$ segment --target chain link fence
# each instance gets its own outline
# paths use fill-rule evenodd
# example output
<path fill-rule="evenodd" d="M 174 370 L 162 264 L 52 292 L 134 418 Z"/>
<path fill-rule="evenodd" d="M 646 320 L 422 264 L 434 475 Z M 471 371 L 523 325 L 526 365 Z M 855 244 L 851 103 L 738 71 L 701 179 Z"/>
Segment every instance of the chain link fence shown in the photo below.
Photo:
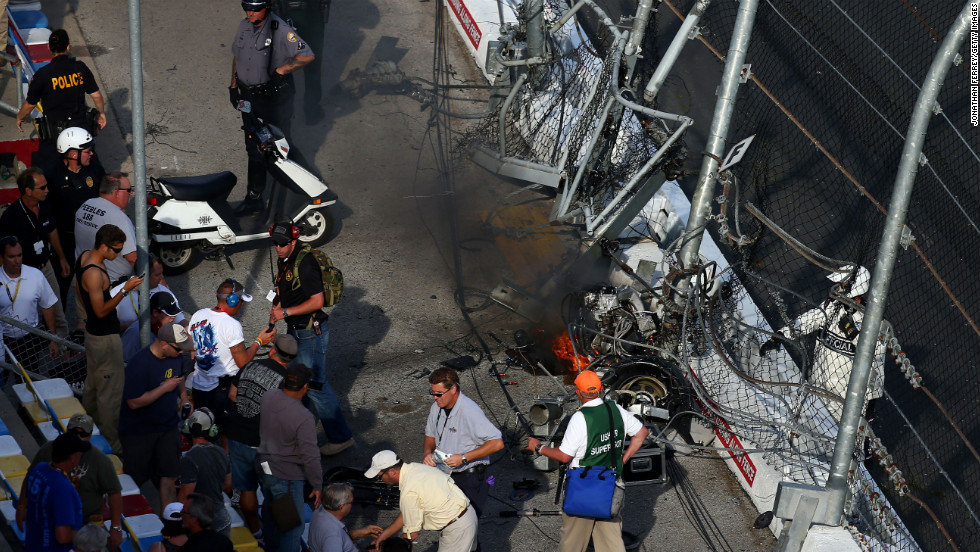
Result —
<path fill-rule="evenodd" d="M 86 373 L 85 349 L 83 345 L 70 340 L 63 339 L 42 329 L 33 327 L 9 316 L 0 315 L 0 325 L 4 348 L 0 348 L 0 365 L 6 373 L 5 382 L 22 380 L 21 368 L 33 379 L 63 378 L 80 394 Z"/>
<path fill-rule="evenodd" d="M 941 40 L 963 7 L 955 1 L 914 7 L 907 3 L 800 3 L 761 1 L 747 58 L 753 76 L 739 90 L 729 141 L 757 136 L 745 159 L 726 176 L 713 230 L 732 264 L 731 295 L 705 318 L 733 367 L 753 378 L 774 397 L 791 390 L 790 417 L 776 434 L 790 444 L 802 460 L 788 471 L 793 480 L 812 479 L 814 461 L 819 465 L 832 452 L 841 395 L 849 375 L 855 342 L 846 337 L 859 326 L 863 308 L 825 278 L 843 265 L 873 267 L 913 105 Z M 856 501 L 849 520 L 863 533 L 877 534 L 877 540 L 858 539 L 871 549 L 905 549 L 886 537 L 896 528 L 891 511 L 881 508 L 877 493 L 883 493 L 923 550 L 969 549 L 980 533 L 980 458 L 974 444 L 980 431 L 974 405 L 980 388 L 975 375 L 980 344 L 980 289 L 976 284 L 976 259 L 980 259 L 977 215 L 980 211 L 980 132 L 969 124 L 968 67 L 965 63 L 950 69 L 929 129 L 908 217 L 908 235 L 894 272 L 876 354 L 875 371 L 868 389 L 873 402 L 866 443 L 857 443 L 856 461 L 872 456 L 855 474 L 853 489 L 868 500 Z M 738 6 L 716 2 L 702 20 L 704 40 L 718 51 L 726 52 Z M 813 423 L 823 408 L 832 416 L 823 423 Z M 800 373 L 783 373 L 776 367 L 799 366 Z M 755 321 L 737 331 L 739 317 Z"/>
<path fill-rule="evenodd" d="M 730 265 L 719 271 L 720 289 L 693 286 L 681 328 L 661 327 L 655 336 L 629 329 L 625 350 L 651 349 L 678 360 L 696 403 L 723 433 L 746 439 L 787 480 L 824 485 L 863 313 L 861 268 L 873 266 L 908 125 L 921 82 L 962 5 L 952 2 L 913 6 L 907 3 L 821 1 L 816 3 L 761 1 L 747 57 L 746 82 L 739 88 L 728 142 L 755 135 L 755 140 L 740 164 L 719 176 L 721 189 L 710 228 Z M 980 288 L 976 284 L 976 262 L 980 257 L 980 154 L 980 131 L 970 125 L 968 64 L 951 68 L 930 125 L 908 218 L 908 231 L 893 276 L 867 398 L 868 419 L 853 450 L 852 494 L 845 516 L 855 540 L 869 550 L 966 550 L 980 535 L 980 456 L 974 446 L 980 432 L 975 406 L 980 387 L 976 373 L 980 354 Z M 601 211 L 643 170 L 660 170 L 677 177 L 684 154 L 682 141 L 654 168 L 646 166 L 674 129 L 663 120 L 623 108 L 620 116 L 608 116 L 625 88 L 620 38 L 583 8 L 580 16 L 592 40 L 577 39 L 578 27 L 567 26 L 547 38 L 559 60 L 530 70 L 503 118 L 490 117 L 466 139 L 494 146 L 503 135 L 507 148 L 499 153 L 562 169 L 566 179 L 555 218 L 584 215 Z M 739 4 L 715 1 L 701 19 L 699 44 L 723 63 Z M 694 1 L 661 3 L 659 17 L 689 12 Z M 566 7 L 546 1 L 546 18 L 551 24 Z M 714 89 L 690 92 L 695 101 L 714 103 Z M 663 312 L 671 290 L 666 289 L 649 310 Z M 661 274 L 683 270 L 668 258 Z M 666 352 L 669 340 L 685 344 L 680 351 Z M 688 94 L 672 82 L 663 91 Z M 690 196 L 696 179 L 681 182 Z"/>

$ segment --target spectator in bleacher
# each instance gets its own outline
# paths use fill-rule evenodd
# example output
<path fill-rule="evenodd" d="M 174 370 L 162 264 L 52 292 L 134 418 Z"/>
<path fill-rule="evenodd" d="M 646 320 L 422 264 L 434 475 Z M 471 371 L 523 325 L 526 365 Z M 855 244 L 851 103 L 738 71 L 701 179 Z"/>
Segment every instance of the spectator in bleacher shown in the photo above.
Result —
<path fill-rule="evenodd" d="M 155 341 L 137 352 L 126 367 L 125 381 L 119 418 L 119 432 L 126 454 L 123 459 L 124 470 L 138 486 L 151 479 L 157 485 L 162 505 L 174 502 L 176 497 L 175 483 L 179 472 L 180 446 L 178 430 L 181 405 L 188 400 L 184 383 L 182 354 L 192 348 L 190 337 L 182 326 L 167 322 L 158 330 Z"/>
<path fill-rule="evenodd" d="M 182 314 L 172 295 L 165 293 L 156 293 L 150 295 L 150 314 L 151 334 L 156 335 L 162 326 L 169 323 L 176 323 L 176 316 Z M 132 323 L 121 334 L 124 361 L 128 364 L 140 349 L 140 331 L 138 323 Z"/>
<path fill-rule="evenodd" d="M 96 525 L 90 524 L 82 527 L 75 535 L 73 542 L 73 552 L 105 552 L 109 536 L 102 525 Z M 118 548 L 118 544 L 112 545 L 112 549 Z"/>
<path fill-rule="evenodd" d="M 261 402 L 260 443 L 256 461 L 264 470 L 259 476 L 265 503 L 270 506 L 263 509 L 263 532 L 265 548 L 269 552 L 291 552 L 299 550 L 303 527 L 304 478 L 313 489 L 309 497 L 315 499 L 314 509 L 319 507 L 321 499 L 322 475 L 319 450 L 316 443 L 316 420 L 310 410 L 302 405 L 314 372 L 303 364 L 292 364 L 287 369 L 282 390 L 274 389 L 265 394 Z M 286 519 L 294 516 L 298 524 L 288 529 L 281 529 L 275 519 Z"/>
<path fill-rule="evenodd" d="M 71 47 L 67 32 L 63 29 L 55 29 L 50 36 L 48 43 L 52 56 L 51 62 L 37 70 L 28 88 L 26 99 L 16 116 L 16 123 L 19 130 L 23 132 L 22 124 L 35 107 L 40 104 L 47 124 L 49 140 L 54 141 L 61 131 L 70 127 L 82 127 L 91 132 L 106 126 L 105 102 L 92 73 L 84 63 L 69 55 Z M 90 95 L 98 114 L 94 121 L 89 121 L 85 95 Z"/>
<path fill-rule="evenodd" d="M 49 186 L 44 175 L 40 169 L 32 167 L 23 171 L 17 178 L 18 189 L 21 196 L 17 201 L 8 206 L 0 217 L 0 236 L 16 236 L 23 246 L 23 264 L 40 270 L 54 292 L 60 297 L 60 287 L 57 275 L 68 275 L 69 266 L 59 238 L 59 232 L 48 200 Z M 61 300 L 53 306 L 55 319 L 55 333 L 62 338 L 68 337 L 68 326 Z"/>
<path fill-rule="evenodd" d="M 280 387 L 286 372 L 286 366 L 294 360 L 298 351 L 298 345 L 294 337 L 287 335 L 279 335 L 275 339 L 267 359 L 254 359 L 244 366 L 235 377 L 229 391 L 229 399 L 234 405 L 222 420 L 222 433 L 226 437 L 232 466 L 232 487 L 240 493 L 240 506 L 246 523 L 256 539 L 263 538 L 258 512 L 257 490 L 258 476 L 255 466 L 255 458 L 260 441 L 259 437 L 261 404 L 262 399 L 267 392 Z"/>
<path fill-rule="evenodd" d="M 61 157 L 43 167 L 50 191 L 47 201 L 51 204 L 63 252 L 69 263 L 69 274 L 65 278 L 58 274 L 58 280 L 61 290 L 60 298 L 63 304 L 67 299 L 74 272 L 75 255 L 75 214 L 85 201 L 98 197 L 100 184 L 106 173 L 93 149 L 93 137 L 87 130 L 77 127 L 72 127 L 60 132 L 57 143 L 57 149 Z"/>
<path fill-rule="evenodd" d="M 182 524 L 190 535 L 186 543 L 178 549 L 182 552 L 233 552 L 233 544 L 229 538 L 210 529 L 211 524 L 218 506 L 208 497 L 199 493 L 192 493 L 185 504 L 182 514 Z"/>
<path fill-rule="evenodd" d="M 122 292 L 112 296 L 109 292 L 111 282 L 105 263 L 120 256 L 127 238 L 121 229 L 111 224 L 106 224 L 100 228 L 95 237 L 93 250 L 81 253 L 76 262 L 76 290 L 86 316 L 85 343 L 87 371 L 82 401 L 84 409 L 93 417 L 115 452 L 121 455 L 122 445 L 119 439 L 119 419 L 124 387 L 124 369 L 119 323 L 115 308 L 126 294 L 140 285 L 144 279 L 139 277 L 129 278 Z"/>
<path fill-rule="evenodd" d="M 193 336 L 196 350 L 196 368 L 191 385 L 194 408 L 206 407 L 218 416 L 222 416 L 228 405 L 228 393 L 233 376 L 252 359 L 258 350 L 265 344 L 270 343 L 275 336 L 275 329 L 264 328 L 253 342 L 246 347 L 241 323 L 235 318 L 246 303 L 253 299 L 240 282 L 230 278 L 223 281 L 216 290 L 217 303 L 215 307 L 200 309 L 191 317 L 189 328 Z"/>
<path fill-rule="evenodd" d="M 69 475 L 75 485 L 80 497 L 83 520 L 90 523 L 101 523 L 103 519 L 103 502 L 108 503 L 110 515 L 110 541 L 114 548 L 119 546 L 123 537 L 121 521 L 122 505 L 121 485 L 112 462 L 98 447 L 93 446 L 83 453 L 79 462 Z M 70 417 L 66 430 L 85 442 L 90 442 L 94 428 L 94 420 L 86 414 L 79 413 Z M 51 462 L 53 453 L 53 441 L 49 441 L 40 447 L 31 464 L 31 468 L 42 462 Z M 20 493 L 20 504 L 26 504 L 26 479 Z M 18 520 L 23 510 L 19 509 Z"/>
<path fill-rule="evenodd" d="M 230 515 L 224 505 L 224 493 L 231 493 L 231 467 L 228 453 L 213 442 L 218 436 L 218 427 L 210 410 L 206 408 L 198 408 L 186 419 L 181 430 L 192 439 L 193 446 L 180 459 L 180 487 L 178 500 L 185 503 L 192 493 L 204 494 L 215 502 L 216 509 L 210 525 L 211 530 L 230 537 L 231 523 Z"/>
<path fill-rule="evenodd" d="M 167 505 L 164 509 L 161 519 L 163 526 L 161 532 L 162 540 L 150 546 L 147 552 L 175 552 L 188 541 L 188 531 L 182 526 L 182 512 L 184 505 L 178 501 Z"/>
<path fill-rule="evenodd" d="M 358 529 L 350 530 L 346 528 L 342 521 L 350 512 L 354 501 L 353 488 L 349 483 L 335 483 L 328 486 L 323 490 L 322 506 L 312 513 L 310 523 L 308 541 L 310 552 L 356 552 L 357 549 L 353 541 L 364 537 L 380 535 L 383 530 L 380 526 L 371 525 Z"/>
<path fill-rule="evenodd" d="M 54 307 L 58 302 L 56 294 L 39 269 L 23 265 L 23 247 L 16 236 L 6 236 L 0 239 L 2 250 L 2 270 L 0 270 L 0 283 L 5 291 L 0 293 L 0 314 L 17 320 L 31 327 L 39 328 L 38 311 L 42 312 L 45 325 L 50 331 L 55 325 Z M 57 344 L 25 330 L 6 323 L 0 323 L 5 342 L 13 354 L 25 369 L 38 372 L 41 352 L 47 349 L 52 359 L 57 357 L 59 348 Z"/>
<path fill-rule="evenodd" d="M 25 549 L 34 552 L 69 552 L 76 532 L 83 524 L 81 501 L 69 475 L 80 461 L 82 454 L 91 448 L 90 443 L 84 442 L 75 433 L 66 433 L 57 437 L 53 443 L 51 464 L 43 461 L 29 471 L 25 480 L 27 497 L 24 506 L 26 527 L 19 522 L 18 526 L 25 531 Z"/>

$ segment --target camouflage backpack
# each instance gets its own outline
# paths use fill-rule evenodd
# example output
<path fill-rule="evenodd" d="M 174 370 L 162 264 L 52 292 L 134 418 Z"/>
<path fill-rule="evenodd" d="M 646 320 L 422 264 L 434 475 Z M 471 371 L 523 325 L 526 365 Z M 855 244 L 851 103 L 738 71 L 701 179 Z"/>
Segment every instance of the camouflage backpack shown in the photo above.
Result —
<path fill-rule="evenodd" d="M 304 257 L 308 254 L 312 254 L 320 268 L 324 294 L 324 307 L 330 307 L 336 304 L 341 298 L 344 286 L 344 279 L 341 270 L 334 266 L 329 256 L 320 250 L 312 249 L 309 245 L 303 244 L 297 256 L 294 266 L 296 276 L 292 285 L 294 289 L 300 287 L 299 274 L 299 266 Z"/>

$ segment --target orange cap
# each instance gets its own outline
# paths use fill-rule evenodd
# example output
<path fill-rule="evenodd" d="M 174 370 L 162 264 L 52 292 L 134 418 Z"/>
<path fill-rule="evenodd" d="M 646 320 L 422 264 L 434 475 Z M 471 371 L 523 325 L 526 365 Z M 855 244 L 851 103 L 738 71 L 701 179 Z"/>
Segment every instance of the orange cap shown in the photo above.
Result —
<path fill-rule="evenodd" d="M 582 392 L 589 393 L 597 392 L 602 388 L 602 384 L 600 378 L 594 371 L 587 370 L 580 373 L 575 379 L 575 384 L 578 390 Z"/>

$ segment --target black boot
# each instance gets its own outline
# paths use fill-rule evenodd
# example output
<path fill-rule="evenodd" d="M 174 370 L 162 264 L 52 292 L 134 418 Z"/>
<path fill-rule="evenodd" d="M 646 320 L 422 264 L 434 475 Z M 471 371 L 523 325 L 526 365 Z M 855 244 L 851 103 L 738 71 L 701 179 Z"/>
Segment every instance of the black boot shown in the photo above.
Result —
<path fill-rule="evenodd" d="M 266 207 L 261 197 L 262 196 L 253 196 L 250 192 L 244 200 L 234 211 L 234 215 L 239 216 L 246 216 L 251 214 L 260 212 Z"/>

